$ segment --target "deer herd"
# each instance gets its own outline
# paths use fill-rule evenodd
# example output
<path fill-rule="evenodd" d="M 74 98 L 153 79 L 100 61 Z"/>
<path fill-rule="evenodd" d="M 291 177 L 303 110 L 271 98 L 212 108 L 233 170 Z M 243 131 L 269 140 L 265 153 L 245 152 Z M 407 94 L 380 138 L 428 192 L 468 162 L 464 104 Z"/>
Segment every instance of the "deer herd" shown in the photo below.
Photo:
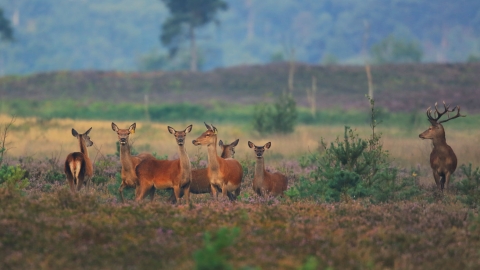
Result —
<path fill-rule="evenodd" d="M 135 188 L 135 201 L 140 201 L 148 195 L 153 200 L 156 189 L 172 189 L 173 193 L 169 200 L 172 204 L 180 201 L 184 195 L 187 204 L 190 200 L 190 193 L 197 194 L 203 194 L 210 193 L 213 198 L 218 200 L 218 192 L 234 202 L 239 195 L 243 178 L 243 167 L 234 157 L 235 149 L 240 139 L 225 145 L 221 139 L 218 143 L 223 153 L 219 157 L 217 153 L 217 135 L 218 131 L 216 127 L 205 123 L 207 130 L 191 142 L 196 146 L 206 146 L 208 163 L 207 168 L 193 169 L 185 146 L 187 134 L 192 130 L 192 124 L 179 132 L 168 125 L 168 131 L 174 136 L 178 149 L 178 159 L 172 160 L 159 160 L 149 153 L 131 154 L 129 135 L 135 133 L 136 123 L 132 124 L 128 129 L 120 129 L 113 121 L 111 127 L 117 134 L 120 147 L 121 183 L 119 190 L 120 198 L 124 203 L 123 188 L 128 187 Z M 433 147 L 430 157 L 430 164 L 437 187 L 442 191 L 448 188 L 450 178 L 457 166 L 457 158 L 452 148 L 446 143 L 445 132 L 442 123 L 466 115 L 461 115 L 459 105 L 452 109 L 443 102 L 444 109 L 440 112 L 435 102 L 435 110 L 428 108 L 426 112 L 428 120 L 432 125 L 418 137 L 432 140 Z M 80 135 L 76 130 L 72 128 L 72 135 L 78 139 L 80 151 L 71 153 L 66 158 L 64 170 L 72 192 L 79 191 L 84 184 L 88 187 L 89 181 L 93 175 L 93 164 L 89 157 L 87 147 L 94 145 L 89 136 L 91 129 Z M 271 173 L 265 169 L 264 152 L 272 146 L 271 141 L 260 147 L 249 140 L 247 145 L 253 149 L 256 159 L 252 189 L 258 196 L 282 196 L 287 189 L 288 178 L 280 172 Z M 447 119 L 439 120 L 447 113 Z M 450 113 L 456 113 L 451 118 Z"/>

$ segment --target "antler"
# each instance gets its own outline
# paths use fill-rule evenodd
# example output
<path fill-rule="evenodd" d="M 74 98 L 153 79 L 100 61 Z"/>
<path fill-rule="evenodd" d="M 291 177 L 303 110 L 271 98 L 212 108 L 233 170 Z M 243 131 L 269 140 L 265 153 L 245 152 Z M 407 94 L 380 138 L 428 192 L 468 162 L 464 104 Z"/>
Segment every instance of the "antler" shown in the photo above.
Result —
<path fill-rule="evenodd" d="M 443 101 L 444 109 L 443 113 L 438 111 L 437 103 L 435 103 L 435 111 L 431 110 L 430 106 L 427 110 L 427 116 L 430 120 L 440 124 L 459 117 L 465 117 L 465 115 L 461 115 L 460 112 L 460 106 L 457 105 L 456 107 L 451 110 L 449 110 L 450 105 L 446 105 L 445 101 Z M 437 121 L 445 114 L 447 114 L 448 118 L 448 119 L 440 121 Z M 456 115 L 452 117 L 450 117 L 450 113 L 456 111 L 457 111 Z M 432 116 L 432 111 L 434 116 L 433 118 Z"/>

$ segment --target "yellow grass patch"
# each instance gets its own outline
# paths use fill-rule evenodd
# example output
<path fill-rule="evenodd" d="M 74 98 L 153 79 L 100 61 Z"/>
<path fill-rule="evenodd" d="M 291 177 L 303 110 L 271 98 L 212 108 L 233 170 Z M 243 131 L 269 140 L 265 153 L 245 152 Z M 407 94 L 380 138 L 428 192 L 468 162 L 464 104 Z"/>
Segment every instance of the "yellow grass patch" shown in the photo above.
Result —
<path fill-rule="evenodd" d="M 90 156 L 114 154 L 116 150 L 117 135 L 111 128 L 111 121 L 101 121 L 62 119 L 42 120 L 34 118 L 16 118 L 8 132 L 7 142 L 8 156 L 12 157 L 25 156 L 32 156 L 36 158 L 54 155 L 65 156 L 71 152 L 79 150 L 77 141 L 71 134 L 72 127 L 82 133 L 92 126 L 90 135 L 94 145 L 89 150 Z M 213 124 L 219 129 L 218 138 L 228 144 L 239 137 L 240 141 L 236 149 L 236 159 L 253 158 L 253 151 L 248 147 L 247 142 L 251 141 L 258 145 L 262 145 L 268 142 L 272 142 L 272 147 L 266 152 L 266 159 L 270 162 L 279 162 L 286 159 L 295 159 L 307 153 L 317 151 L 321 137 L 328 143 L 332 142 L 338 137 L 343 138 L 344 126 L 309 126 L 303 125 L 297 126 L 294 133 L 286 135 L 259 135 L 252 131 L 248 125 L 226 124 Z M 380 126 L 376 131 L 382 133 L 382 141 L 385 150 L 388 150 L 394 163 L 407 168 L 414 168 L 418 166 L 428 166 L 430 153 L 432 148 L 431 141 L 427 140 L 422 140 L 417 136 L 424 130 L 406 130 L 400 127 L 390 128 L 384 128 Z M 167 131 L 167 126 L 171 126 L 178 130 L 184 130 L 189 124 L 193 124 L 192 132 L 186 136 L 188 143 L 206 130 L 204 124 L 199 122 L 169 123 L 155 123 L 138 121 L 136 132 L 130 136 L 131 140 L 135 149 L 140 152 L 146 151 L 160 155 L 176 156 L 177 148 L 174 137 Z M 457 155 L 459 165 L 471 163 L 475 166 L 480 166 L 480 153 L 477 149 L 479 144 L 478 131 L 475 126 L 470 130 L 458 131 L 445 127 L 447 135 L 447 142 L 454 150 Z M 366 140 L 372 131 L 366 124 L 358 127 L 351 127 Z M 187 143 L 187 151 L 192 157 L 198 152 L 206 153 L 206 149 Z M 0 125 L 2 130 L 11 120 L 10 116 L 0 115 Z M 128 128 L 133 122 L 114 121 L 121 128 Z"/>

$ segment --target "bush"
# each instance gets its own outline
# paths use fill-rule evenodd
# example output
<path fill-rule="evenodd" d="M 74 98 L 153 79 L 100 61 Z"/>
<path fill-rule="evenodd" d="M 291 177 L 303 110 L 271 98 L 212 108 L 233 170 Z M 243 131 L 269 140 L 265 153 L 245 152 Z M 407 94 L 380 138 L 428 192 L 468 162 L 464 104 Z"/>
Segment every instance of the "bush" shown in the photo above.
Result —
<path fill-rule="evenodd" d="M 278 133 L 289 133 L 293 132 L 298 116 L 296 105 L 296 103 L 291 94 L 283 93 L 273 105 L 269 104 L 258 104 L 254 107 L 253 120 L 253 128 L 261 134 Z"/>
<path fill-rule="evenodd" d="M 195 269 L 202 270 L 215 270 L 234 269 L 227 261 L 228 255 L 225 251 L 225 249 L 232 245 L 235 241 L 238 236 L 240 231 L 238 227 L 233 228 L 220 228 L 216 233 L 214 237 L 208 232 L 205 232 L 204 237 L 204 246 L 202 249 L 195 251 L 193 256 L 195 261 L 196 265 Z"/>
<path fill-rule="evenodd" d="M 458 197 L 461 202 L 470 208 L 475 209 L 480 205 L 480 168 L 477 167 L 475 170 L 472 170 L 472 165 L 471 162 L 468 166 L 464 165 L 460 167 L 466 178 L 463 179 L 455 185 L 457 189 L 460 194 Z"/>
<path fill-rule="evenodd" d="M 26 177 L 25 179 L 26 171 L 19 166 L 11 166 L 4 164 L 0 167 L 0 187 L 6 188 L 11 190 L 18 191 L 25 189 L 29 185 L 29 181 Z"/>
<path fill-rule="evenodd" d="M 381 142 L 381 134 L 375 133 L 375 129 L 378 124 L 376 117 L 376 111 L 373 100 L 369 98 L 371 105 L 371 122 L 372 134 L 370 138 L 366 140 L 359 137 L 350 127 L 346 126 L 342 141 L 338 138 L 328 146 L 322 137 L 319 151 L 300 158 L 300 165 L 304 168 L 314 168 L 307 177 L 303 177 L 285 194 L 293 198 L 302 198 L 311 197 L 328 201 L 348 200 L 352 198 L 370 197 L 373 202 L 382 202 L 390 200 L 397 200 L 406 199 L 417 195 L 419 191 L 414 179 L 410 177 L 404 178 L 399 177 L 397 168 L 390 167 L 388 160 L 388 151 L 383 150 Z"/>

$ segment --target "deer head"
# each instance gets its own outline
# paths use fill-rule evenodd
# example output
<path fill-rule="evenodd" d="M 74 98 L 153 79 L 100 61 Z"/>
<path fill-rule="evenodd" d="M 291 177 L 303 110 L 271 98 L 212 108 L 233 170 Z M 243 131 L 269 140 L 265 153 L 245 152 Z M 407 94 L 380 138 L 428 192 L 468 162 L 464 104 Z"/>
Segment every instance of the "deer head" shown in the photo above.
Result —
<path fill-rule="evenodd" d="M 248 145 L 249 147 L 254 149 L 255 154 L 257 158 L 262 158 L 264 153 L 265 149 L 269 149 L 271 146 L 271 142 L 266 143 L 264 146 L 258 146 L 254 145 L 251 141 L 248 141 Z"/>
<path fill-rule="evenodd" d="M 176 141 L 179 146 L 184 145 L 186 134 L 190 132 L 192 129 L 192 125 L 189 125 L 185 130 L 181 131 L 177 131 L 172 127 L 168 126 L 168 131 L 175 136 Z"/>
<path fill-rule="evenodd" d="M 78 139 L 80 135 L 82 137 L 84 141 L 86 146 L 89 147 L 93 145 L 93 140 L 92 142 L 88 134 L 92 129 L 92 127 L 89 129 L 84 133 L 83 134 L 79 134 L 76 130 L 72 128 L 72 135 Z"/>
<path fill-rule="evenodd" d="M 221 147 L 222 157 L 223 158 L 229 157 L 234 158 L 235 152 L 235 148 L 237 145 L 239 141 L 239 139 L 238 139 L 233 142 L 225 145 L 221 139 L 219 142 L 219 146 Z"/>
<path fill-rule="evenodd" d="M 119 129 L 117 125 L 116 124 L 112 122 L 111 126 L 113 131 L 117 132 L 118 138 L 121 145 L 124 145 L 128 143 L 128 141 L 129 135 L 135 133 L 136 125 L 136 123 L 134 123 L 127 129 Z"/>
<path fill-rule="evenodd" d="M 460 114 L 460 108 L 458 105 L 454 108 L 450 110 L 450 106 L 445 104 L 443 101 L 444 108 L 443 112 L 438 111 L 437 103 L 435 103 L 435 110 L 431 110 L 431 107 L 428 108 L 426 112 L 429 121 L 431 125 L 428 129 L 418 136 L 423 139 L 427 139 L 444 138 L 445 136 L 445 132 L 442 123 L 446 122 L 459 117 L 466 117 Z M 439 121 L 441 117 L 447 113 L 448 118 L 444 120 Z M 454 116 L 450 117 L 450 113 L 457 111 Z"/>
<path fill-rule="evenodd" d="M 200 135 L 197 139 L 193 140 L 192 143 L 197 146 L 200 145 L 207 145 L 216 144 L 217 136 L 217 128 L 212 125 L 207 125 L 209 124 L 204 123 L 207 128 L 207 131 L 206 131 Z"/>

